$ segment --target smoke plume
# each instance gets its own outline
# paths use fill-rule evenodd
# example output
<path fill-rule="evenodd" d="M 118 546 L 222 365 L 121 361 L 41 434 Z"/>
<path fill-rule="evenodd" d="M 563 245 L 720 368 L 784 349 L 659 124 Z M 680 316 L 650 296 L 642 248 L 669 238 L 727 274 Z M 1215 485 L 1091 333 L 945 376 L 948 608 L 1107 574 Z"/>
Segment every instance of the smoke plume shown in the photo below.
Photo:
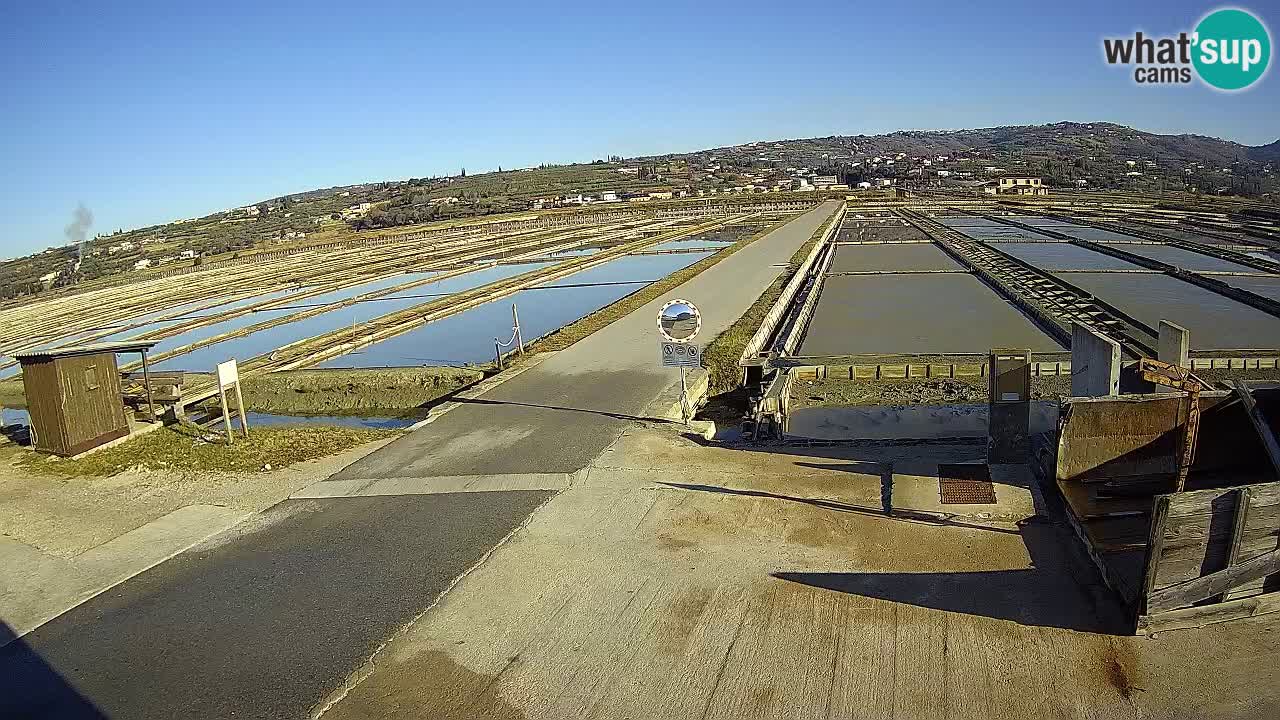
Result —
<path fill-rule="evenodd" d="M 87 233 L 93 221 L 92 213 L 81 201 L 74 212 L 72 222 L 65 227 L 64 233 L 69 243 L 78 245 L 79 251 L 79 256 L 83 258 L 84 244 L 87 237 Z"/>

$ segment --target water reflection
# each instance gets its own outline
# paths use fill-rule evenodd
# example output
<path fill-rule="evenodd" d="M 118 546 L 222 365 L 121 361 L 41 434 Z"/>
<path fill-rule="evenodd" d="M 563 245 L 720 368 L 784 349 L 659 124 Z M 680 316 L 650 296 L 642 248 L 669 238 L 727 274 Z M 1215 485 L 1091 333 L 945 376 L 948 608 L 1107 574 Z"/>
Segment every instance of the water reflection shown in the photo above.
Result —
<path fill-rule="evenodd" d="M 493 360 L 494 336 L 510 337 L 511 305 L 517 304 L 525 342 L 556 330 L 712 253 L 685 253 L 665 255 L 626 256 L 537 288 L 524 290 L 507 297 L 431 323 L 347 355 L 332 359 L 318 366 L 324 368 L 346 368 L 481 364 Z"/>

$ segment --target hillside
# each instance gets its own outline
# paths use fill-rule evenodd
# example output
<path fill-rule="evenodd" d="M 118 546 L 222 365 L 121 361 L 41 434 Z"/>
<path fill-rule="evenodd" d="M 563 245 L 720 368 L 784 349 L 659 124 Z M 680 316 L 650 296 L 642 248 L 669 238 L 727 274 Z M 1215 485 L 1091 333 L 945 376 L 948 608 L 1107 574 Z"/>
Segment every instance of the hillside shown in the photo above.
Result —
<path fill-rule="evenodd" d="M 758 142 L 685 153 L 523 169 L 344 186 L 292 194 L 198 218 L 97 236 L 88 242 L 79 272 L 74 275 L 76 248 L 63 246 L 0 264 L 0 299 L 40 293 L 67 283 L 134 272 L 137 264 L 182 266 L 203 261 L 180 255 L 215 256 L 286 243 L 323 241 L 422 223 L 528 209 L 536 199 L 599 194 L 606 192 L 644 194 L 652 190 L 736 192 L 801 182 L 805 176 L 835 175 L 845 183 L 882 179 L 900 184 L 948 182 L 958 178 L 979 180 L 1000 172 L 1041 174 L 1049 185 L 1146 191 L 1171 190 L 1270 197 L 1280 190 L 1274 165 L 1280 164 L 1280 141 L 1256 147 L 1200 135 L 1158 135 L 1115 124 L 1063 122 L 1045 125 L 931 131 L 915 130 L 888 133 Z"/>

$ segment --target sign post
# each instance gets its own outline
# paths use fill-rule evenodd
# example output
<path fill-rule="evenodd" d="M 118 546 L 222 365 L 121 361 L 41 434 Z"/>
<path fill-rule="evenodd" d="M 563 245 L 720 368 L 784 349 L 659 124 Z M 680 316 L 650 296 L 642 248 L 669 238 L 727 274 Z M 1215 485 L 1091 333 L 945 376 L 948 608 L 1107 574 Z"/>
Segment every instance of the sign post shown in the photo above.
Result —
<path fill-rule="evenodd" d="M 238 373 L 238 368 L 235 358 L 217 365 L 216 370 L 225 429 L 229 445 L 233 443 L 233 436 L 228 404 L 227 390 L 234 388 L 238 414 L 244 436 L 248 439 L 249 433 L 241 388 Z"/>
<path fill-rule="evenodd" d="M 691 414 L 688 406 L 685 367 L 701 367 L 700 349 L 692 341 L 700 331 L 701 325 L 700 310 L 692 303 L 682 299 L 674 299 L 666 303 L 658 314 L 658 330 L 663 339 L 660 345 L 661 351 L 661 362 L 664 367 L 678 367 L 680 372 L 680 402 L 682 423 L 687 425 Z"/>

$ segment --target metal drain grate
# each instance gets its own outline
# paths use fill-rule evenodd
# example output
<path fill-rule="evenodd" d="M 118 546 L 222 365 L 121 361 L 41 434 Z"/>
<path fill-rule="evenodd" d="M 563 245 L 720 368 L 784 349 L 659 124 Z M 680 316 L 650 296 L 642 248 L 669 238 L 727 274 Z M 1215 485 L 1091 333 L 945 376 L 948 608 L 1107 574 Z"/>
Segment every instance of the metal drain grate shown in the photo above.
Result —
<path fill-rule="evenodd" d="M 994 488 L 990 478 L 988 465 L 983 464 L 939 464 L 939 485 L 942 504 L 996 504 Z"/>

